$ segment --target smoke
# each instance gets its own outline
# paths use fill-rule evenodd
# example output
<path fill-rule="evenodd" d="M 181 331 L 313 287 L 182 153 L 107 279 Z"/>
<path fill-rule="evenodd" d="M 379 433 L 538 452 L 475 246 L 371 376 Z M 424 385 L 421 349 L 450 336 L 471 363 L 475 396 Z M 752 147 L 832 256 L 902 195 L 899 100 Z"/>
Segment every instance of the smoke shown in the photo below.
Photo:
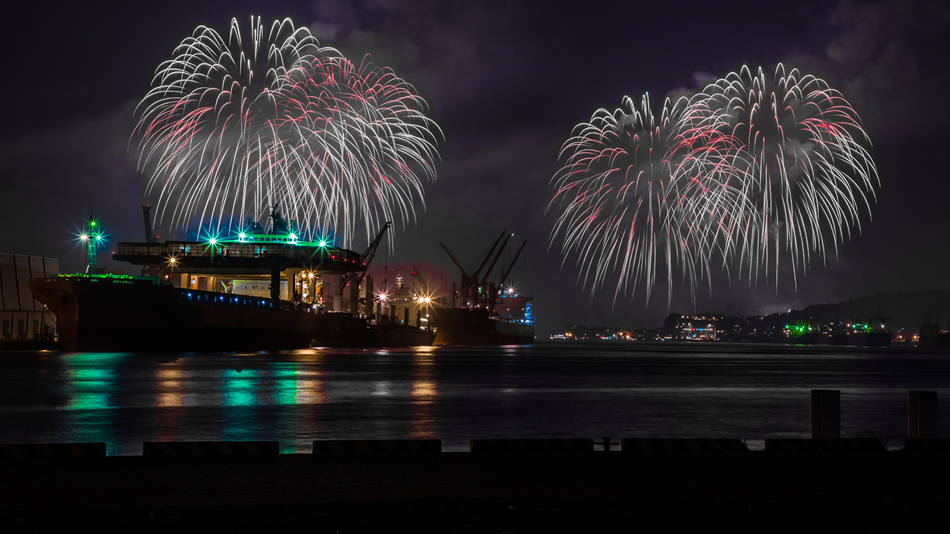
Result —
<path fill-rule="evenodd" d="M 832 9 L 825 22 L 828 33 L 822 33 L 815 46 L 810 48 L 800 44 L 789 54 L 789 63 L 805 66 L 806 70 L 826 73 L 828 79 L 835 82 L 862 117 L 866 128 L 877 143 L 892 143 L 936 129 L 950 118 L 946 106 L 936 106 L 948 82 L 948 75 L 944 66 L 950 39 L 950 4 L 920 0 L 890 0 L 866 3 L 844 0 Z"/>
<path fill-rule="evenodd" d="M 452 107 L 463 107 L 495 88 L 502 88 L 501 73 L 523 59 L 512 54 L 520 40 L 511 15 L 494 9 L 482 2 L 459 3 L 448 0 L 421 0 L 409 3 L 396 0 L 320 0 L 311 4 L 315 20 L 310 25 L 324 45 L 333 46 L 354 60 L 370 53 L 375 64 L 389 66 L 404 79 L 414 84 L 436 111 Z"/>
<path fill-rule="evenodd" d="M 346 39 L 351 31 L 359 27 L 360 23 L 358 13 L 354 2 L 343 0 L 320 0 L 312 3 L 312 9 L 316 19 L 311 24 L 311 29 L 324 46 L 340 40 Z"/>

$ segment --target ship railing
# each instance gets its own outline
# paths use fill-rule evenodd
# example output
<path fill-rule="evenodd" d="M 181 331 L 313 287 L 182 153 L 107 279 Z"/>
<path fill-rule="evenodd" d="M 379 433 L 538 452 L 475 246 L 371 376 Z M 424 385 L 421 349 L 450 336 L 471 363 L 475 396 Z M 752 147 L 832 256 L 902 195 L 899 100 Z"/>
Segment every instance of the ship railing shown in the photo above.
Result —
<path fill-rule="evenodd" d="M 210 303 L 252 308 L 274 308 L 274 304 L 270 299 L 245 295 L 237 295 L 233 294 L 191 289 L 177 288 L 178 301 L 200 303 Z"/>
<path fill-rule="evenodd" d="M 183 288 L 176 288 L 177 299 L 182 302 L 206 303 L 262 309 L 279 309 L 285 311 L 292 311 L 317 314 L 326 313 L 323 307 L 305 303 L 295 303 L 283 301 L 276 305 L 270 298 L 247 295 Z"/>
<path fill-rule="evenodd" d="M 165 258 L 204 257 L 220 256 L 238 258 L 257 258 L 276 257 L 311 260 L 319 257 L 324 262 L 355 263 L 359 261 L 359 255 L 352 251 L 330 247 L 305 246 L 275 243 L 244 243 L 217 245 L 196 242 L 169 241 L 164 243 L 117 243 L 116 256 L 161 257 Z"/>

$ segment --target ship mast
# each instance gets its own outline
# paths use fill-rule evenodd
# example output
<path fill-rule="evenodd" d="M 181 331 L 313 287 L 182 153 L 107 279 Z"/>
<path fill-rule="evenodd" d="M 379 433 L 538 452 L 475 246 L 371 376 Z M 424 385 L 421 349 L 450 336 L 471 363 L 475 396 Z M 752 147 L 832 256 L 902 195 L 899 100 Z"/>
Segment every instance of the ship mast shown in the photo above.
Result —
<path fill-rule="evenodd" d="M 501 276 L 498 288 L 503 289 L 505 281 L 508 277 L 519 257 L 526 245 L 527 241 L 524 241 L 518 250 L 510 263 Z M 490 312 L 494 312 L 494 310 L 497 298 L 497 291 L 492 290 L 489 299 L 489 308 Z"/>
<path fill-rule="evenodd" d="M 104 235 L 97 219 L 91 213 L 79 237 L 86 249 L 87 261 L 86 274 L 95 274 L 97 269 L 97 249 L 104 239 Z"/>

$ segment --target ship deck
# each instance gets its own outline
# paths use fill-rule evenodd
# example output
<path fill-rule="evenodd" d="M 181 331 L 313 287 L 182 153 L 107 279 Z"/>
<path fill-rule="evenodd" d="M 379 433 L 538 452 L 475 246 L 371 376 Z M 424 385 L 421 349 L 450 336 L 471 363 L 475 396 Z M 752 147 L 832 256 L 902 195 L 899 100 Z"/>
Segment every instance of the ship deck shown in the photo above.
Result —
<path fill-rule="evenodd" d="M 170 267 L 172 258 L 175 270 L 182 272 L 236 274 L 266 274 L 274 270 L 282 270 L 294 268 L 303 268 L 330 274 L 340 274 L 359 271 L 363 268 L 358 253 L 341 248 L 271 243 L 232 243 L 216 245 L 201 242 L 169 241 L 161 243 L 118 243 L 113 259 L 135 265 L 149 265 Z"/>

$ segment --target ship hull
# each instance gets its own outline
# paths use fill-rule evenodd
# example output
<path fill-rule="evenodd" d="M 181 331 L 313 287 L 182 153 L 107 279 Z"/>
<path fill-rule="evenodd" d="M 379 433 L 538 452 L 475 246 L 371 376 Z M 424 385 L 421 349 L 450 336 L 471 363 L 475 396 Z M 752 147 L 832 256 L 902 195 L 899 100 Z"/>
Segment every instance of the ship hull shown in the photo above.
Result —
<path fill-rule="evenodd" d="M 530 325 L 505 321 L 491 317 L 487 310 L 481 309 L 451 308 L 434 309 L 436 332 L 434 344 L 441 345 L 490 346 L 501 345 L 519 345 L 530 344 L 534 342 L 534 328 Z"/>
<path fill-rule="evenodd" d="M 321 314 L 281 308 L 268 299 L 185 289 L 159 284 L 153 279 L 137 277 L 76 277 L 41 278 L 30 284 L 35 297 L 56 315 L 61 350 L 82 352 L 105 351 L 115 352 L 172 351 L 180 352 L 278 350 L 299 349 L 314 346 L 377 346 L 378 333 L 371 329 L 368 333 L 347 328 L 347 314 Z"/>
<path fill-rule="evenodd" d="M 892 338 L 892 333 L 888 331 L 874 331 L 872 332 L 862 332 L 845 334 L 840 333 L 832 337 L 831 345 L 843 345 L 865 347 L 885 347 L 890 345 Z"/>
<path fill-rule="evenodd" d="M 416 327 L 386 322 L 378 324 L 372 324 L 363 318 L 348 314 L 329 314 L 332 319 L 320 325 L 315 331 L 312 345 L 319 347 L 346 348 L 393 348 L 432 345 L 436 334 Z"/>

